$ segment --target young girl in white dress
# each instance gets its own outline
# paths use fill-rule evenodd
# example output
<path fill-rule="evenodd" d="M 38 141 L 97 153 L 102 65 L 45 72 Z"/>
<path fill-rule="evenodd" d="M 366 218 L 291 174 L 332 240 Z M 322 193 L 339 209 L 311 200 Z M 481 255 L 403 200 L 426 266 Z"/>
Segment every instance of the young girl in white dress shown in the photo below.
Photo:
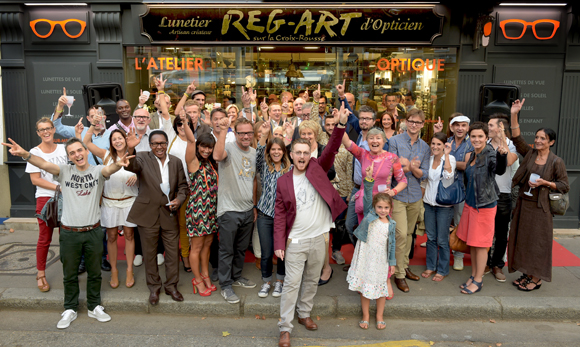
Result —
<path fill-rule="evenodd" d="M 347 278 L 349 285 L 349 290 L 356 291 L 360 293 L 363 316 L 358 325 L 363 329 L 369 329 L 369 312 L 370 300 L 376 299 L 376 328 L 382 330 L 386 328 L 383 315 L 386 299 L 389 295 L 388 283 L 390 275 L 394 274 L 396 262 L 395 255 L 395 221 L 389 217 L 392 207 L 392 197 L 388 194 L 389 190 L 372 196 L 372 191 L 374 183 L 373 174 L 374 163 L 366 169 L 366 177 L 364 181 L 364 217 L 359 226 L 354 232 L 358 239 Z"/>

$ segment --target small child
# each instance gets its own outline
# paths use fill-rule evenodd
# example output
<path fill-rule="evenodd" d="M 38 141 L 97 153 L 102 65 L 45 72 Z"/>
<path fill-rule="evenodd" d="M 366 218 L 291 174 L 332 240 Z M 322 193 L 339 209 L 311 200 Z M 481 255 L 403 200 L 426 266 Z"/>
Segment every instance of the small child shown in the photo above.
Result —
<path fill-rule="evenodd" d="M 377 299 L 376 328 L 383 331 L 386 327 L 383 317 L 385 302 L 392 290 L 388 286 L 389 278 L 395 271 L 396 260 L 395 255 L 395 221 L 390 218 L 389 214 L 392 208 L 392 197 L 388 194 L 389 190 L 372 196 L 374 182 L 373 175 L 374 162 L 366 170 L 366 177 L 364 181 L 364 218 L 354 233 L 358 239 L 347 278 L 349 285 L 349 290 L 360 292 L 363 316 L 358 325 L 363 329 L 369 329 L 369 312 L 370 300 Z"/>

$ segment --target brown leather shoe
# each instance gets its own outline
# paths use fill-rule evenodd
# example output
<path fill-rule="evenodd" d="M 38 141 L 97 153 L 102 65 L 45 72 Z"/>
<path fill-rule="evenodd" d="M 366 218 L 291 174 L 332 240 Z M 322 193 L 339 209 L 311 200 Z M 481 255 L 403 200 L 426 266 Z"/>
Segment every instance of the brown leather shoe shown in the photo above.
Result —
<path fill-rule="evenodd" d="M 151 292 L 149 297 L 149 301 L 151 304 L 152 305 L 157 305 L 159 301 L 159 296 L 160 290 L 156 290 L 158 291 Z"/>
<path fill-rule="evenodd" d="M 283 331 L 280 333 L 279 346 L 280 347 L 289 347 L 291 346 L 290 337 L 290 333 L 287 331 Z"/>
<path fill-rule="evenodd" d="M 492 270 L 494 276 L 498 282 L 502 282 L 502 283 L 506 281 L 506 277 L 503 273 L 502 269 L 498 267 L 493 267 Z"/>
<path fill-rule="evenodd" d="M 184 301 L 184 299 L 181 293 L 176 289 L 172 291 L 170 291 L 166 289 L 165 291 L 166 295 L 170 295 L 173 300 L 179 302 Z"/>
<path fill-rule="evenodd" d="M 313 320 L 309 317 L 305 318 L 300 318 L 298 319 L 298 323 L 303 325 L 305 326 L 307 330 L 312 330 L 310 331 L 316 330 L 318 329 L 318 325 L 313 322 Z"/>
<path fill-rule="evenodd" d="M 407 292 L 409 292 L 409 288 L 407 284 L 405 279 L 404 278 L 402 279 L 395 278 L 395 284 L 396 284 L 398 289 L 406 293 Z"/>
<path fill-rule="evenodd" d="M 261 270 L 261 258 L 255 258 L 255 265 L 258 270 Z"/>
<path fill-rule="evenodd" d="M 414 274 L 407 268 L 406 270 L 405 268 L 405 277 L 408 279 L 415 281 L 419 281 L 420 277 Z"/>

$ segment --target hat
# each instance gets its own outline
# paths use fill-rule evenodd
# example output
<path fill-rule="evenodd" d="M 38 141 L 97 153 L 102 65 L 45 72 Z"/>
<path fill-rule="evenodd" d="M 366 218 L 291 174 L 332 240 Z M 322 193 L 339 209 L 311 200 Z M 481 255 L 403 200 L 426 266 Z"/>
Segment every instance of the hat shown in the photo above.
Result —
<path fill-rule="evenodd" d="M 470 119 L 467 117 L 463 115 L 459 115 L 461 116 L 454 117 L 450 122 L 450 126 L 451 125 L 456 122 L 468 122 L 466 123 L 470 124 Z"/>
<path fill-rule="evenodd" d="M 207 95 L 201 90 L 195 90 L 191 95 L 192 99 L 193 97 L 194 96 L 198 94 L 203 94 L 205 96 Z"/>

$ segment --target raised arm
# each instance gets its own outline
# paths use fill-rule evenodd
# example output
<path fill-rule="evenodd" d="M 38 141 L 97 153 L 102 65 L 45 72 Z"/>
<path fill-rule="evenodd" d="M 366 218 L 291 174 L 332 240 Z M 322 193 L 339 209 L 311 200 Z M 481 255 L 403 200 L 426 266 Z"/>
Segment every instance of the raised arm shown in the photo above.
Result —
<path fill-rule="evenodd" d="M 164 89 L 165 83 L 168 80 L 163 80 L 162 75 L 161 73 L 159 77 L 160 78 L 155 78 L 155 84 L 158 90 L 158 95 L 160 95 L 159 99 L 160 109 L 163 119 L 168 120 L 172 119 L 169 113 L 169 107 L 166 102 Z"/>
<path fill-rule="evenodd" d="M 364 187 L 363 206 L 364 211 L 363 213 L 365 217 L 373 208 L 372 203 L 373 197 L 372 190 L 373 192 L 374 182 L 373 174 L 374 170 L 374 160 L 366 169 L 366 176 L 363 182 Z"/>
<path fill-rule="evenodd" d="M 31 164 L 54 175 L 59 175 L 60 171 L 60 167 L 53 163 L 48 162 L 41 158 L 32 154 L 24 149 L 14 141 L 10 138 L 8 138 L 10 143 L 2 143 L 2 145 L 7 146 L 9 149 L 10 154 L 23 158 Z"/>
<path fill-rule="evenodd" d="M 225 117 L 220 120 L 219 125 L 221 131 L 219 135 L 214 149 L 213 156 L 216 161 L 221 161 L 227 158 L 227 152 L 225 149 L 225 142 L 227 134 L 227 131 L 230 125 L 230 121 L 229 117 Z"/>
<path fill-rule="evenodd" d="M 100 158 L 104 161 L 105 156 L 107 151 L 95 145 L 92 141 L 92 136 L 94 132 L 94 124 L 91 124 L 90 128 L 89 129 L 85 134 L 84 138 L 82 139 L 84 144 L 86 145 L 90 152 Z M 94 116 L 93 121 L 95 123 L 99 121 L 99 116 Z"/>
<path fill-rule="evenodd" d="M 521 132 L 519 124 L 518 115 L 521 110 L 521 109 L 525 102 L 525 98 L 520 101 L 521 100 L 516 100 L 512 103 L 511 112 L 510 110 L 511 116 L 511 127 L 512 137 L 516 137 L 520 136 Z"/>
<path fill-rule="evenodd" d="M 348 116 L 344 107 L 341 107 L 340 112 L 340 122 L 335 128 L 330 138 L 328 143 L 319 158 L 318 162 L 325 172 L 329 171 L 333 165 L 335 156 L 338 151 L 340 146 L 346 129 L 340 123 L 345 124 Z"/>
<path fill-rule="evenodd" d="M 190 127 L 189 122 L 191 121 L 188 117 L 185 121 L 185 125 L 184 127 L 186 135 L 187 140 L 187 144 L 185 157 L 185 161 L 187 166 L 187 170 L 192 173 L 196 172 L 199 168 L 200 164 L 197 158 L 196 153 L 196 141 L 193 132 Z"/>
<path fill-rule="evenodd" d="M 196 89 L 196 88 L 193 81 L 187 88 L 186 91 L 178 103 L 175 109 L 175 114 L 180 114 L 180 113 L 184 108 L 184 104 Z M 203 107 L 203 105 L 200 105 L 200 111 Z"/>
<path fill-rule="evenodd" d="M 118 171 L 123 167 L 128 167 L 129 165 L 129 160 L 135 157 L 135 155 L 128 156 L 128 155 L 129 154 L 125 153 L 122 155 L 120 155 L 117 161 L 103 168 L 101 172 L 104 177 L 109 177 L 113 174 Z"/>
<path fill-rule="evenodd" d="M 64 107 L 67 103 L 66 92 L 66 88 L 63 87 L 63 95 L 59 97 L 57 105 L 53 113 L 53 119 L 52 117 L 53 122 L 57 120 L 61 115 L 63 112 Z"/>

